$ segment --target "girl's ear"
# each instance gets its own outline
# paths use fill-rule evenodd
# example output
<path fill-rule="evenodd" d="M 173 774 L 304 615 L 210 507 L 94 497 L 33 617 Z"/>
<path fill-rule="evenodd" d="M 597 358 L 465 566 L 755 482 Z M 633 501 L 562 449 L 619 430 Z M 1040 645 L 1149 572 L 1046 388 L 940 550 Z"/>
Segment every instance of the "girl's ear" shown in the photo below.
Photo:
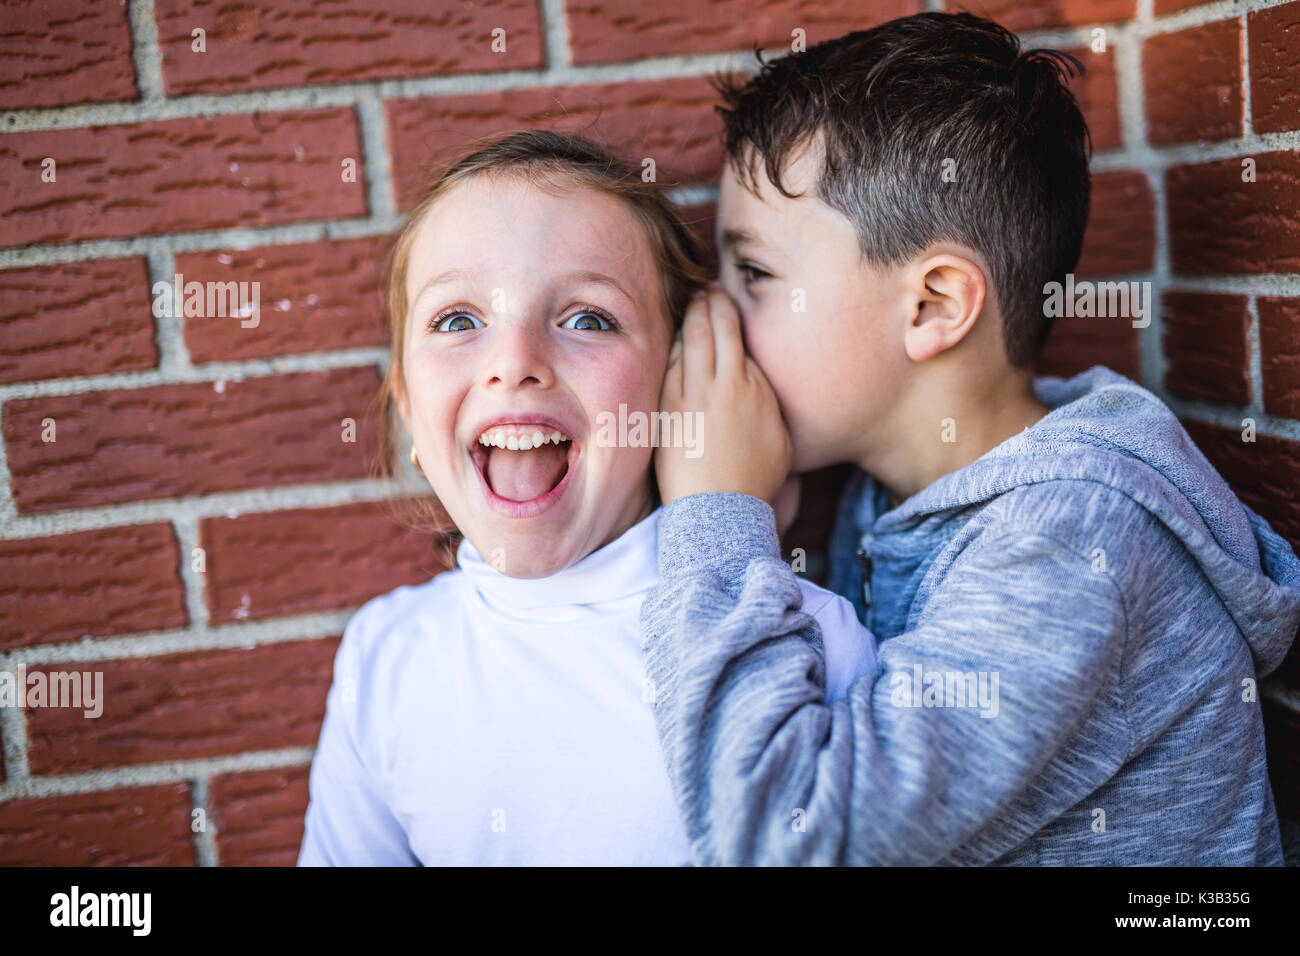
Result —
<path fill-rule="evenodd" d="M 409 417 L 409 407 L 406 393 L 400 376 L 395 376 L 391 388 L 393 400 L 403 425 L 409 433 L 410 429 Z"/>

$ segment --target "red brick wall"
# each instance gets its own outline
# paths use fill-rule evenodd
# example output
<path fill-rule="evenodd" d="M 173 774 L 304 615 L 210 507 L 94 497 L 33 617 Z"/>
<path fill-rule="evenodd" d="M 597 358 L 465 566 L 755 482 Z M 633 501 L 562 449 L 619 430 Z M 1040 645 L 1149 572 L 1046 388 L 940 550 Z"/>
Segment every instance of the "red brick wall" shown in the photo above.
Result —
<path fill-rule="evenodd" d="M 377 437 L 370 401 L 388 360 L 378 301 L 382 241 L 399 223 L 420 164 L 466 138 L 508 127 L 554 125 L 599 136 L 633 157 L 651 156 L 705 230 L 721 158 L 707 77 L 719 70 L 751 69 L 754 43 L 778 51 L 800 27 L 810 43 L 905 13 L 945 6 L 931 0 L 732 0 L 686 5 L 620 0 L 508 0 L 470 5 L 444 0 L 274 0 L 237 6 L 209 0 L 0 0 L 0 670 L 100 670 L 107 703 L 98 720 L 57 708 L 0 709 L 0 863 L 289 864 L 295 859 L 332 656 L 349 614 L 369 597 L 430 576 L 441 565 L 429 542 L 393 523 L 382 502 L 390 489 L 368 477 Z M 1034 40 L 1074 51 L 1090 69 L 1077 85 L 1096 143 L 1094 212 L 1079 276 L 1151 280 L 1160 300 L 1150 328 L 1096 319 L 1062 320 L 1050 344 L 1044 370 L 1065 374 L 1103 361 L 1167 398 L 1240 494 L 1300 547 L 1300 3 L 1061 0 L 971 3 Z M 261 282 L 261 324 L 247 329 L 238 319 L 154 318 L 151 286 L 180 272 L 189 280 Z M 1285 817 L 1300 817 L 1300 660 L 1294 655 L 1265 693 L 1274 786 Z M 819 543 L 839 475 L 818 476 L 792 539 Z M 1256 420 L 1260 440 L 1244 445 L 1238 435 L 1243 417 Z M 1255 182 L 1241 181 L 1244 157 L 1255 160 Z M 205 30 L 206 53 L 192 51 L 194 29 Z M 356 441 L 343 441 L 343 420 L 356 421 Z M 46 419 L 55 421 L 57 442 L 42 440 Z M 344 160 L 356 162 L 355 182 L 339 174 Z M 491 49 L 496 28 L 505 30 L 506 50 Z"/>

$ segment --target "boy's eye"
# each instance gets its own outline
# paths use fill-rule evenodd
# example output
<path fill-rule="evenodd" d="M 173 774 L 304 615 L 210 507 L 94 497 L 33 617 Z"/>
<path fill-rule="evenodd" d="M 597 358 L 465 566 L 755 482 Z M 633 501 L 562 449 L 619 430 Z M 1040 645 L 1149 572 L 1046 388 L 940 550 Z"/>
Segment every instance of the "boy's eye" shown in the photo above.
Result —
<path fill-rule="evenodd" d="M 736 267 L 742 274 L 744 281 L 747 283 L 759 281 L 764 278 L 769 278 L 770 274 L 762 269 L 749 263 L 737 263 Z"/>
<path fill-rule="evenodd" d="M 450 332 L 465 331 L 483 327 L 482 323 L 475 317 L 463 312 L 458 312 L 445 315 L 436 320 L 436 330 L 440 332 Z"/>
<path fill-rule="evenodd" d="M 562 328 L 581 330 L 608 330 L 614 328 L 608 318 L 594 311 L 586 310 L 569 317 L 563 324 Z"/>

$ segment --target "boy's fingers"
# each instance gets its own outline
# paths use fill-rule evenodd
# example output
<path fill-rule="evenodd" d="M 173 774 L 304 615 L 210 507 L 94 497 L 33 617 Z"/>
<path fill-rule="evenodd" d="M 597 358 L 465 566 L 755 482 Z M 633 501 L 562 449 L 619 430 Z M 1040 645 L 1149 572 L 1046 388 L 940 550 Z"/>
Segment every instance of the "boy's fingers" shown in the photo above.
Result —
<path fill-rule="evenodd" d="M 715 352 L 715 375 L 720 376 L 743 376 L 745 372 L 745 352 L 738 314 L 733 303 L 724 291 L 714 291 L 709 297 L 711 320 Z"/>
<path fill-rule="evenodd" d="M 698 299 L 691 304 L 687 310 L 681 335 L 682 339 L 683 395 L 696 384 L 710 381 L 714 375 L 714 352 L 713 335 L 708 314 L 709 307 L 706 299 Z"/>

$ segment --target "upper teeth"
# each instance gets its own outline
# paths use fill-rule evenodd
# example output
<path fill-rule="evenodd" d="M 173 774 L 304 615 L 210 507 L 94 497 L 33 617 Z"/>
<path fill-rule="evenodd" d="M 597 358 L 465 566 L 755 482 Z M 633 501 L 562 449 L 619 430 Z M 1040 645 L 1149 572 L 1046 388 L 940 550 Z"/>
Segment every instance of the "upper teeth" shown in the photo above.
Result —
<path fill-rule="evenodd" d="M 518 434 L 508 427 L 495 427 L 487 430 L 479 436 L 478 441 L 481 445 L 512 450 L 529 450 L 550 442 L 558 444 L 571 439 L 558 430 L 547 432 L 537 429 L 529 433 Z"/>

